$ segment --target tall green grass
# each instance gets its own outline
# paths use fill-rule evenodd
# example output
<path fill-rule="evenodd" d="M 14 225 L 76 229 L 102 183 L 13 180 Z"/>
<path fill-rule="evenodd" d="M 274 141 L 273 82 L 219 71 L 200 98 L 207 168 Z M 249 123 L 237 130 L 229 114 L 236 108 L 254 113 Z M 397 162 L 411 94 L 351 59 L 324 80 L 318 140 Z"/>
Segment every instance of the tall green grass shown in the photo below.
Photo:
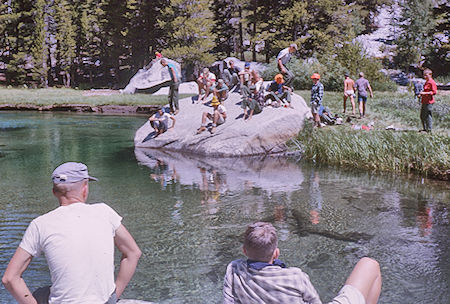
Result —
<path fill-rule="evenodd" d="M 375 98 L 369 99 L 367 104 L 368 112 L 367 117 L 363 119 L 352 118 L 351 123 L 345 123 L 339 126 L 331 126 L 319 129 L 312 129 L 312 123 L 306 122 L 304 128 L 299 134 L 293 147 L 301 146 L 303 153 L 303 157 L 316 162 L 377 171 L 386 171 L 402 173 L 416 173 L 428 177 L 446 180 L 450 180 L 450 138 L 449 134 L 450 120 L 450 95 L 439 95 L 433 110 L 433 118 L 434 128 L 432 134 L 420 133 L 416 132 L 421 128 L 419 115 L 420 105 L 412 94 L 402 93 L 386 93 L 374 92 Z M 324 104 L 342 117 L 342 94 L 325 92 Z M 351 124 L 362 125 L 370 122 L 374 122 L 374 128 L 369 131 L 352 129 Z M 403 131 L 385 130 L 385 126 L 394 125 Z M 309 91 L 299 91 L 305 100 L 309 102 Z M 347 113 L 351 112 L 348 100 Z"/>
<path fill-rule="evenodd" d="M 378 171 L 404 172 L 408 173 L 413 172 L 429 177 L 446 180 L 450 180 L 450 160 L 449 156 L 450 146 L 450 136 L 425 134 L 414 132 L 396 132 L 380 130 L 373 130 L 369 131 L 348 129 L 344 127 L 326 128 L 313 131 L 311 125 L 307 124 L 304 130 L 299 134 L 298 139 L 303 150 L 303 157 L 317 162 Z"/>

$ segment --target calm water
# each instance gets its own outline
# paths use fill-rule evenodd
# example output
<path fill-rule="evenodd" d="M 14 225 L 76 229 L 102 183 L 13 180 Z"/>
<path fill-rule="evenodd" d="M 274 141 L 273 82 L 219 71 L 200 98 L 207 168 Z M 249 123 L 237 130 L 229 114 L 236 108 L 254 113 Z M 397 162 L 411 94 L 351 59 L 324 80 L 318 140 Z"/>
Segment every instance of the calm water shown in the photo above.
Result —
<path fill-rule="evenodd" d="M 146 117 L 128 117 L 43 113 L 0 113 L 0 273 L 4 270 L 30 220 L 56 207 L 57 203 L 51 193 L 50 174 L 55 167 L 64 161 L 80 161 L 87 164 L 92 175 L 100 180 L 91 184 L 90 201 L 104 201 L 120 213 L 143 252 L 136 274 L 123 297 L 166 303 L 220 303 L 222 280 L 227 262 L 241 257 L 241 235 L 247 224 L 260 220 L 271 221 L 279 231 L 281 257 L 288 265 L 300 267 L 309 274 L 323 301 L 328 301 L 338 291 L 356 261 L 365 254 L 376 258 L 382 266 L 383 288 L 380 303 L 447 303 L 450 296 L 449 221 L 450 193 L 449 184 L 412 178 L 373 175 L 363 172 L 351 172 L 280 159 L 260 160 L 210 159 L 144 150 L 133 150 L 133 132 L 145 121 Z M 44 258 L 33 260 L 24 276 L 31 290 L 50 282 Z M 14 303 L 2 285 L 0 289 L 0 303 Z"/>

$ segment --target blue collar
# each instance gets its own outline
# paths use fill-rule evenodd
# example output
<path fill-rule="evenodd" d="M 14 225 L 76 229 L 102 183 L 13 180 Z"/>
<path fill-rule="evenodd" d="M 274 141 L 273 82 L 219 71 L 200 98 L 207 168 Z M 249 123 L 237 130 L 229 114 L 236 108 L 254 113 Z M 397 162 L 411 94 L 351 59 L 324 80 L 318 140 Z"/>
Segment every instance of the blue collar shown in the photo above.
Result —
<path fill-rule="evenodd" d="M 273 260 L 273 264 L 271 264 L 264 262 L 255 261 L 248 259 L 247 260 L 247 265 L 248 267 L 256 270 L 260 270 L 267 266 L 278 266 L 282 268 L 286 268 L 286 267 L 285 263 L 278 259 Z"/>

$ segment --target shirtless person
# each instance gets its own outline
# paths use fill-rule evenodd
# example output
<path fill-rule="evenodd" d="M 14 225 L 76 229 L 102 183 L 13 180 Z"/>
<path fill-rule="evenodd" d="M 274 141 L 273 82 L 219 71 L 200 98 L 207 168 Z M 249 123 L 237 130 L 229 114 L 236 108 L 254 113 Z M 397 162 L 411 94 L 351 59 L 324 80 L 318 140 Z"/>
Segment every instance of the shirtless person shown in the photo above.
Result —
<path fill-rule="evenodd" d="M 350 99 L 352 107 L 352 115 L 355 115 L 355 101 L 354 103 L 355 92 L 354 90 L 355 82 L 350 78 L 348 73 L 345 74 L 344 87 L 344 91 L 343 108 L 344 106 L 343 113 L 347 112 L 346 111 L 346 101 L 349 96 L 350 98 Z"/>

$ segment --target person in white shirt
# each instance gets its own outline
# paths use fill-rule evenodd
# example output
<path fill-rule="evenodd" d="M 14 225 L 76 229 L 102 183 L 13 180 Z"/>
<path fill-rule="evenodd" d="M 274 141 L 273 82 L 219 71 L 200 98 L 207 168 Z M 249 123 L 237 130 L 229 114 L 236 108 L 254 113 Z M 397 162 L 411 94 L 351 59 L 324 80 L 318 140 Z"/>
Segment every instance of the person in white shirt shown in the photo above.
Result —
<path fill-rule="evenodd" d="M 202 102 L 209 96 L 210 92 L 210 88 L 214 85 L 216 81 L 216 77 L 214 73 L 210 72 L 208 68 L 204 68 L 202 73 L 197 80 L 199 91 L 199 97 L 198 102 Z M 201 96 L 202 90 L 204 89 L 205 93 L 202 98 Z"/>
<path fill-rule="evenodd" d="M 217 126 L 222 124 L 225 123 L 227 117 L 226 108 L 218 101 L 217 97 L 214 96 L 212 101 L 211 104 L 213 108 L 213 113 L 205 112 L 203 112 L 202 116 L 202 120 L 201 127 L 197 130 L 197 134 L 201 133 L 207 129 L 207 124 L 206 123 L 207 119 L 211 120 L 212 122 L 212 126 L 210 130 L 210 134 L 214 134 Z"/>
<path fill-rule="evenodd" d="M 290 60 L 292 52 L 293 53 L 297 51 L 298 49 L 297 44 L 293 43 L 290 46 L 280 51 L 277 57 L 277 65 L 280 72 L 283 76 L 285 80 L 286 86 L 292 87 L 292 82 L 295 76 L 286 66 L 286 65 Z"/>
<path fill-rule="evenodd" d="M 150 123 L 153 128 L 154 128 L 155 132 L 155 137 L 159 136 L 160 135 L 170 129 L 174 128 L 176 121 L 176 120 L 173 115 L 170 114 L 166 112 L 161 108 L 153 115 L 149 118 Z M 169 119 L 173 120 L 172 121 L 172 124 L 169 128 Z"/>
<path fill-rule="evenodd" d="M 87 166 L 81 163 L 69 162 L 57 167 L 52 174 L 53 188 L 53 193 L 59 202 L 59 207 L 33 220 L 28 227 L 20 244 L 5 271 L 2 282 L 18 303 L 71 303 L 76 304 L 81 303 L 104 304 L 116 303 L 134 274 L 141 252 L 134 239 L 121 222 L 122 218 L 110 207 L 104 203 L 86 204 L 89 191 L 88 180 L 98 180 L 89 176 Z M 22 275 L 34 257 L 39 256 L 44 253 L 50 271 L 52 286 L 40 288 L 35 292 L 31 294 Z M 114 245 L 123 254 L 117 276 L 114 281 Z"/>

